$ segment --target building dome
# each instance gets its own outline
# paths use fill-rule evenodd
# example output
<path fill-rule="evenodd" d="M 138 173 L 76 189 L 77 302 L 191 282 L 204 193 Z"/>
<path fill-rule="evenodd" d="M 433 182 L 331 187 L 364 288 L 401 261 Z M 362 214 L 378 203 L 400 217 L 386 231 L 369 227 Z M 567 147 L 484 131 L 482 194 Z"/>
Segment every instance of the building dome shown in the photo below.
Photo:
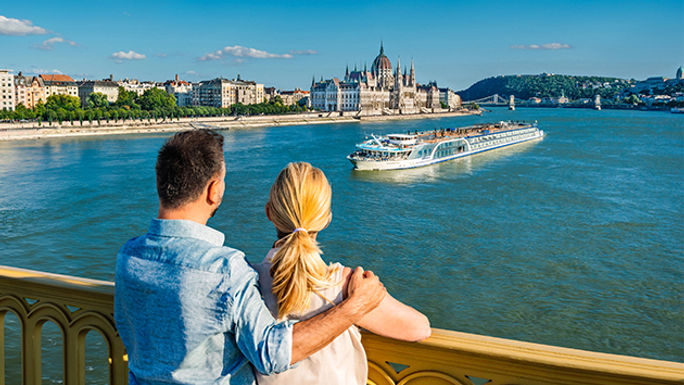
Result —
<path fill-rule="evenodd" d="M 384 55 L 384 49 L 382 44 L 381 42 L 380 52 L 378 56 L 374 59 L 372 67 L 372 71 L 376 73 L 380 70 L 389 70 L 391 71 L 392 69 L 390 61 L 388 57 Z"/>

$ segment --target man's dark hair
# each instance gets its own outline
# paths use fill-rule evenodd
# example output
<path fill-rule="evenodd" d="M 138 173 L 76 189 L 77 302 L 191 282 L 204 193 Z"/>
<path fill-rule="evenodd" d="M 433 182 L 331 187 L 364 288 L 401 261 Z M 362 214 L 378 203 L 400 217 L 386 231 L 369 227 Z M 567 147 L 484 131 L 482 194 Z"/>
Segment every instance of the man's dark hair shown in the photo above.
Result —
<path fill-rule="evenodd" d="M 164 144 L 158 154 L 156 166 L 156 174 L 157 190 L 160 202 L 165 208 L 177 208 L 198 198 L 209 181 L 221 172 L 222 165 L 224 161 L 223 146 L 223 136 L 211 130 L 201 129 L 177 133 Z"/>

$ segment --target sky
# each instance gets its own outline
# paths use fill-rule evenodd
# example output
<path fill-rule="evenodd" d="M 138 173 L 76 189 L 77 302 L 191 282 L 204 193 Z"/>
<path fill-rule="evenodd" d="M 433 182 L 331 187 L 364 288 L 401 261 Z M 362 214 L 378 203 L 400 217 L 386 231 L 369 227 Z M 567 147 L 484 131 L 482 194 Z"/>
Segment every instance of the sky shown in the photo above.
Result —
<path fill-rule="evenodd" d="M 196 81 L 218 77 L 247 79 L 282 89 L 309 88 L 312 78 L 344 77 L 345 66 L 369 66 L 378 53 L 381 40 L 394 68 L 399 57 L 403 66 L 414 60 L 417 81 L 422 84 L 434 80 L 441 86 L 461 90 L 484 78 L 500 75 L 551 73 L 575 75 L 599 75 L 641 80 L 651 76 L 674 77 L 676 70 L 684 64 L 684 0 L 560 1 L 302 1 L 144 1 L 55 1 L 33 0 L 28 7 L 25 2 L 3 1 L 0 7 L 0 67 L 25 73 L 64 73 L 76 78 L 100 79 L 113 75 L 115 79 L 132 78 L 157 81 L 170 80 L 177 74 L 183 80 Z"/>

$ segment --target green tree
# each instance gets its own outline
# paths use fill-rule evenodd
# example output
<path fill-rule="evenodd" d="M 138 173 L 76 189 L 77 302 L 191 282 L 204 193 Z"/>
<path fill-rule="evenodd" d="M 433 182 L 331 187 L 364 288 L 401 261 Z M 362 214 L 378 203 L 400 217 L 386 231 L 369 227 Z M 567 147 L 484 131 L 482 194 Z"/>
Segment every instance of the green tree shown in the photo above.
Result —
<path fill-rule="evenodd" d="M 32 111 L 24 106 L 21 102 L 15 108 L 14 114 L 14 119 L 19 120 L 27 119 L 31 119 Z M 11 116 L 8 112 L 7 117 Z"/>
<path fill-rule="evenodd" d="M 57 113 L 53 110 L 48 110 L 47 113 L 48 121 L 50 125 L 51 126 L 52 126 L 52 122 L 56 120 L 57 118 Z"/>
<path fill-rule="evenodd" d="M 122 121 L 124 121 L 130 117 L 130 112 L 128 109 L 124 108 L 120 108 L 119 111 L 119 116 L 121 117 Z"/>
<path fill-rule="evenodd" d="M 127 106 L 132 109 L 139 109 L 140 107 L 136 102 L 137 94 L 132 91 L 126 91 L 123 87 L 119 87 L 118 91 L 120 91 L 118 95 L 117 100 L 114 104 L 119 107 Z"/>
<path fill-rule="evenodd" d="M 152 88 L 145 91 L 137 100 L 138 103 L 143 110 L 153 110 L 159 108 L 173 108 L 176 104 L 176 100 L 174 96 L 169 94 L 165 91 L 157 88 Z"/>
<path fill-rule="evenodd" d="M 56 110 L 60 108 L 68 111 L 72 111 L 80 108 L 81 104 L 80 99 L 74 96 L 59 94 L 55 95 L 48 96 L 45 106 L 46 109 L 51 110 Z"/>
<path fill-rule="evenodd" d="M 104 116 L 103 111 L 101 108 L 96 108 L 95 110 L 94 108 L 95 114 L 95 118 L 98 122 L 98 126 L 99 125 Z"/>
<path fill-rule="evenodd" d="M 624 99 L 623 98 L 624 103 L 631 104 L 635 105 L 640 103 L 641 102 L 639 98 L 634 94 L 631 94 L 631 95 Z"/>
<path fill-rule="evenodd" d="M 107 107 L 109 104 L 106 95 L 103 94 L 98 92 L 92 92 L 86 99 L 86 104 L 88 108 L 98 108 Z"/>
<path fill-rule="evenodd" d="M 44 105 L 42 102 L 43 101 L 39 102 L 35 105 L 33 110 L 36 117 L 43 117 L 46 111 L 45 103 Z"/>
<path fill-rule="evenodd" d="M 61 125 L 64 120 L 68 119 L 68 111 L 64 108 L 60 108 L 62 107 L 58 108 L 57 108 L 55 112 L 56 112 L 57 120 Z"/>

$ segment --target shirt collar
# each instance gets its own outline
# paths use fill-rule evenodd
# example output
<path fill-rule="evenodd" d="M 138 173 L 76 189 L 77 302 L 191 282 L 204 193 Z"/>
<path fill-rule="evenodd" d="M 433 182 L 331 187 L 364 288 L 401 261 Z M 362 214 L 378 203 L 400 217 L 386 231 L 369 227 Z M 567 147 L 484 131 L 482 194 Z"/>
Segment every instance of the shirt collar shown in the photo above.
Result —
<path fill-rule="evenodd" d="M 218 247 L 223 246 L 225 238 L 225 235 L 219 231 L 193 221 L 187 220 L 178 220 L 152 219 L 148 232 L 156 235 L 172 237 L 195 238 L 208 242 Z"/>

